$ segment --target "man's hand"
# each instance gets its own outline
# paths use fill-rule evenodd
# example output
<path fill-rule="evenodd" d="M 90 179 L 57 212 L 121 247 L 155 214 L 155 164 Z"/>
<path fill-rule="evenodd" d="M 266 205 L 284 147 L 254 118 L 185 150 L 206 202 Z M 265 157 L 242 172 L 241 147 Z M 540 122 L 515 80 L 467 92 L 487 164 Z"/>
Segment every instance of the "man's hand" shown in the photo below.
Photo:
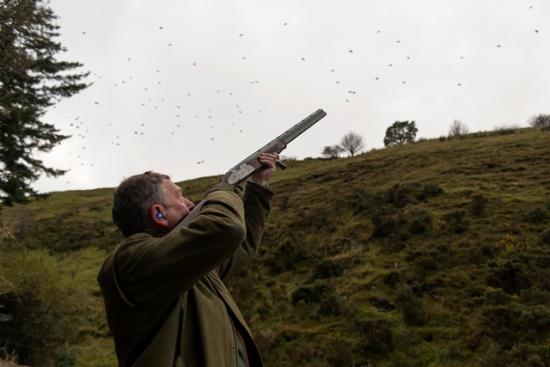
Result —
<path fill-rule="evenodd" d="M 276 169 L 276 162 L 279 158 L 279 155 L 276 153 L 261 153 L 257 159 L 266 167 L 260 170 L 253 174 L 250 178 L 250 182 L 263 186 L 265 186 L 272 176 Z"/>

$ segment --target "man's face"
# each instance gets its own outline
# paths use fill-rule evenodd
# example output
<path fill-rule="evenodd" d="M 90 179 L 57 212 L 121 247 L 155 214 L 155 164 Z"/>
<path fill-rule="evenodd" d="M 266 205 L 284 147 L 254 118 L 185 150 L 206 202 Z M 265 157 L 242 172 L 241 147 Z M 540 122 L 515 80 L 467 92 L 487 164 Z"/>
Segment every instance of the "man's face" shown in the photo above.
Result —
<path fill-rule="evenodd" d="M 170 229 L 180 222 L 183 218 L 189 214 L 194 205 L 191 201 L 182 195 L 182 189 L 168 179 L 163 180 L 164 199 L 163 204 L 164 208 L 163 213 L 167 222 L 167 228 Z"/>

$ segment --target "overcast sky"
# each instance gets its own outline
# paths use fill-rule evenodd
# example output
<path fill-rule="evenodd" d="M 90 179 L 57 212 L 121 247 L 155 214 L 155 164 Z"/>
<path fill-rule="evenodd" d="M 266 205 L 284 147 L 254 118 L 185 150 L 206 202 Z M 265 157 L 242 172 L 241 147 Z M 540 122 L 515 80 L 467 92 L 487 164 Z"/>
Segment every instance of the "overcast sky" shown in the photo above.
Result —
<path fill-rule="evenodd" d="M 349 130 L 363 135 L 368 149 L 383 147 L 384 130 L 395 121 L 415 120 L 419 130 L 417 137 L 435 138 L 446 134 L 454 118 L 464 122 L 471 131 L 489 130 L 502 125 L 526 125 L 530 117 L 550 110 L 550 0 L 461 0 L 307 1 L 285 0 L 270 1 L 246 0 L 223 1 L 51 0 L 61 28 L 59 40 L 67 49 L 58 59 L 82 62 L 94 85 L 50 109 L 44 119 L 72 137 L 41 157 L 51 166 L 70 170 L 64 177 L 40 179 L 35 186 L 40 192 L 117 186 L 123 178 L 149 169 L 168 174 L 176 181 L 221 173 L 320 107 L 329 115 L 289 145 L 283 154 L 300 158 L 319 156 L 323 146 L 337 144 Z"/>

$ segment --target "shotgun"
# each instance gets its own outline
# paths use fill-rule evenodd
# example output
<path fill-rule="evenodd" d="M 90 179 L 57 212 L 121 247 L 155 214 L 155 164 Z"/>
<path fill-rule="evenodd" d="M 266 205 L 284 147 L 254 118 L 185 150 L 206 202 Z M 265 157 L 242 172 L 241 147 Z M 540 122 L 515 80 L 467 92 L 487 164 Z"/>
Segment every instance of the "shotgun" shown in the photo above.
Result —
<path fill-rule="evenodd" d="M 237 185 L 245 180 L 257 171 L 265 168 L 258 160 L 260 153 L 279 153 L 283 151 L 289 143 L 304 132 L 311 127 L 321 119 L 326 116 L 326 112 L 321 109 L 319 109 L 268 143 L 233 167 L 222 176 L 220 182 Z M 171 231 L 186 227 L 199 213 L 201 208 L 204 204 L 206 200 L 202 200 L 193 208 L 189 214 L 173 227 Z M 277 160 L 277 166 L 283 169 L 287 168 L 285 164 Z"/>

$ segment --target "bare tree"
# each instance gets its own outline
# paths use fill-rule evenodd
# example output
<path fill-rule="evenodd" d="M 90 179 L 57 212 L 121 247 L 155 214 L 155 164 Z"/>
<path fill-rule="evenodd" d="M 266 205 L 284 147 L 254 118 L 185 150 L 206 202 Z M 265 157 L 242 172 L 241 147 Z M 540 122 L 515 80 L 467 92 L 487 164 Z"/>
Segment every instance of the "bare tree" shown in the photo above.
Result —
<path fill-rule="evenodd" d="M 351 131 L 343 137 L 340 144 L 343 149 L 349 152 L 351 157 L 352 157 L 358 152 L 364 148 L 364 144 L 362 136 Z"/>
<path fill-rule="evenodd" d="M 339 145 L 335 145 L 331 146 L 326 146 L 324 147 L 322 152 L 321 153 L 322 155 L 329 159 L 334 159 L 339 157 L 340 153 L 344 152 L 345 150 L 344 148 Z"/>
<path fill-rule="evenodd" d="M 462 136 L 468 134 L 469 132 L 467 125 L 458 120 L 454 120 L 450 127 L 449 128 L 449 137 L 453 137 Z"/>

